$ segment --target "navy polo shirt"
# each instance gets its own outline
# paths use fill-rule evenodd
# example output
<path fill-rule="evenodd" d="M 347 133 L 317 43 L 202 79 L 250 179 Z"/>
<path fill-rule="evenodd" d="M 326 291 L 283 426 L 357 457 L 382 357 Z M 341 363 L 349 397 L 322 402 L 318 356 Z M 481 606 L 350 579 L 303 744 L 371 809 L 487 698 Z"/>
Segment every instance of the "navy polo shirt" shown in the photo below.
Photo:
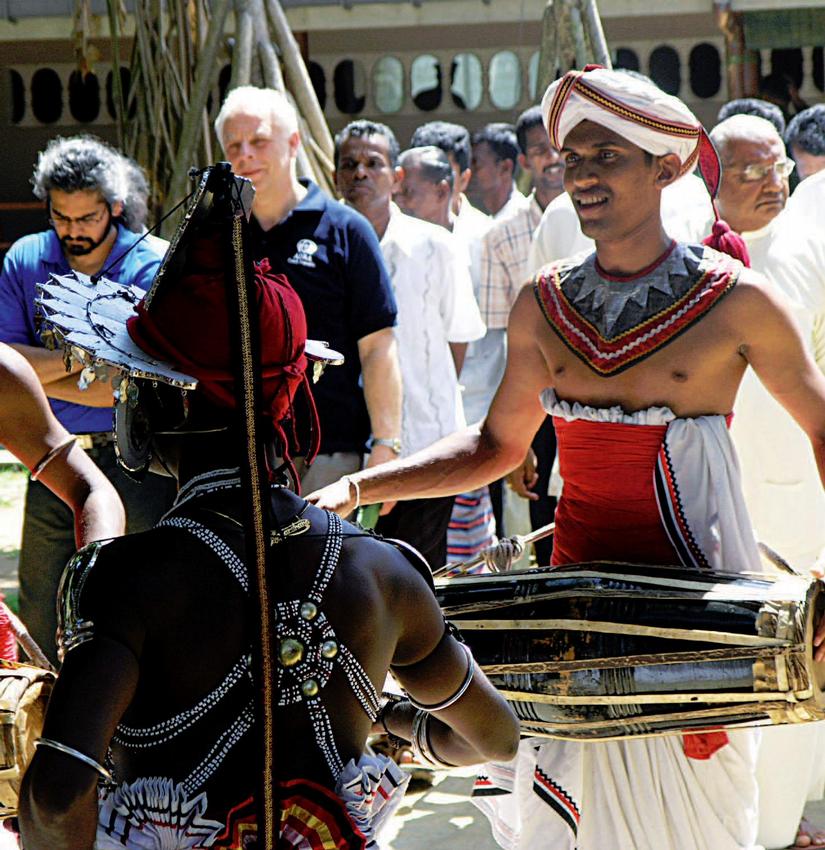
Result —
<path fill-rule="evenodd" d="M 251 232 L 252 251 L 256 259 L 268 258 L 274 272 L 285 274 L 301 299 L 306 314 L 309 337 L 326 342 L 346 358 L 343 366 L 328 366 L 320 381 L 312 386 L 321 424 L 321 452 L 363 452 L 370 433 L 370 423 L 360 378 L 361 368 L 357 344 L 362 337 L 394 325 L 397 311 L 391 284 L 374 228 L 360 213 L 328 197 L 313 182 L 301 180 L 308 190 L 303 199 L 282 222 L 264 233 L 253 216 Z M 307 431 L 302 426 L 299 431 L 303 439 Z"/>
<path fill-rule="evenodd" d="M 35 327 L 35 307 L 36 285 L 47 281 L 51 273 L 68 274 L 71 270 L 54 231 L 48 230 L 23 237 L 12 245 L 5 257 L 0 275 L 0 342 L 43 347 Z M 140 236 L 117 224 L 117 236 L 102 269 L 107 269 L 111 261 L 118 260 L 106 274 L 111 280 L 148 289 L 162 260 L 162 255 L 145 239 L 125 256 L 119 259 Z M 109 431 L 112 427 L 112 409 L 89 406 L 50 398 L 50 403 L 55 416 L 68 431 L 77 434 Z"/>

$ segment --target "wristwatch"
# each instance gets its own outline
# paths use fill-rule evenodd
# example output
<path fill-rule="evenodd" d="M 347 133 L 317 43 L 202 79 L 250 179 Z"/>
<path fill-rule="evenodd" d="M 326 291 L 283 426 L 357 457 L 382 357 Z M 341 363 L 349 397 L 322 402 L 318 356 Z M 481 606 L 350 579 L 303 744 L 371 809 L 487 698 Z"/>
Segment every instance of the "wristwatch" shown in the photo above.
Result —
<path fill-rule="evenodd" d="M 390 448 L 396 455 L 400 455 L 402 448 L 402 444 L 400 438 L 371 438 L 368 443 L 367 446 L 370 451 L 376 446 L 384 446 Z"/>

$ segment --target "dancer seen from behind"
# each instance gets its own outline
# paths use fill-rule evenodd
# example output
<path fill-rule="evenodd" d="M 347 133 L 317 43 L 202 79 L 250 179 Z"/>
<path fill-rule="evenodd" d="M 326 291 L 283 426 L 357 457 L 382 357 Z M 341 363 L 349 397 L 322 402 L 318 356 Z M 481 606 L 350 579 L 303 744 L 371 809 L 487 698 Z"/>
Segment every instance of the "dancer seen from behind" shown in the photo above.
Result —
<path fill-rule="evenodd" d="M 49 707 L 42 738 L 21 792 L 21 828 L 26 848 L 142 848 L 250 848 L 256 846 L 256 769 L 259 752 L 250 651 L 261 626 L 249 617 L 252 577 L 245 557 L 241 473 L 248 433 L 238 433 L 225 279 L 231 265 L 224 222 L 211 206 L 205 222 L 175 245 L 187 256 L 183 272 L 163 277 L 181 257 L 168 258 L 146 300 L 117 338 L 86 342 L 90 355 L 142 371 L 134 417 L 152 432 L 151 450 L 181 485 L 173 509 L 150 531 L 86 548 L 68 565 L 61 588 L 59 641 L 64 664 Z M 514 754 L 518 735 L 515 717 L 445 622 L 431 590 L 428 567 L 414 551 L 379 540 L 298 497 L 276 471 L 269 494 L 277 663 L 267 674 L 276 684 L 274 759 L 284 848 L 377 848 L 376 832 L 400 801 L 406 777 L 389 758 L 365 754 L 366 737 L 377 727 L 414 743 L 424 759 L 456 765 Z M 272 275 L 264 263 L 256 268 L 253 286 L 260 328 L 263 413 L 272 469 L 293 450 L 290 417 L 296 394 L 306 386 L 306 323 L 300 301 L 283 276 Z M 411 696 L 383 707 L 379 691 L 389 668 Z M 45 286 L 43 304 L 51 323 L 61 328 L 61 286 Z M 86 287 L 90 315 L 113 294 Z M 201 198 L 230 191 L 208 182 Z M 60 283 L 77 293 L 83 288 L 65 277 Z M 129 364 L 116 359 L 126 349 L 133 353 Z M 125 420 L 118 433 L 135 435 Z M 134 444 L 120 446 L 131 458 Z"/>

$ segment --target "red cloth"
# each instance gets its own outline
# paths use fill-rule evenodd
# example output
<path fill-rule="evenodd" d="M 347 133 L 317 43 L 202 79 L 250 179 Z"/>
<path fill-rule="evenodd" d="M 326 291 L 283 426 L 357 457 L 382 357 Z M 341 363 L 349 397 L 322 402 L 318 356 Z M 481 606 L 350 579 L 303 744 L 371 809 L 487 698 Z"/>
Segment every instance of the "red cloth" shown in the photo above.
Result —
<path fill-rule="evenodd" d="M 661 523 L 654 487 L 654 470 L 666 427 L 572 420 L 554 417 L 561 473 L 565 485 L 555 515 L 556 526 L 551 564 L 558 565 L 596 560 L 607 560 L 652 564 L 676 564 L 681 563 Z"/>
<path fill-rule="evenodd" d="M 0 659 L 8 661 L 18 661 L 18 645 L 16 636 L 12 628 L 7 609 L 4 605 L 0 605 Z M 0 601 L 2 601 L 3 596 L 0 596 Z"/>

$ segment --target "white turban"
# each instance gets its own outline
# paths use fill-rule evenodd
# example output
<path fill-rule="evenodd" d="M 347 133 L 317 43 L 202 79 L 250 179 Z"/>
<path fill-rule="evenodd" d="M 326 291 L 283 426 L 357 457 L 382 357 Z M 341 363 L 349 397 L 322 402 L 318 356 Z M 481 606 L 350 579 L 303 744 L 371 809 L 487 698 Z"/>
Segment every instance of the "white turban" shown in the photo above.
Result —
<path fill-rule="evenodd" d="M 548 87 L 541 104 L 545 126 L 553 146 L 560 150 L 568 133 L 582 121 L 589 120 L 608 128 L 654 156 L 675 153 L 682 163 L 681 174 L 691 171 L 701 155 L 703 173 L 708 154 L 719 162 L 700 122 L 680 99 L 665 93 L 652 83 L 623 73 L 597 67 L 583 71 L 570 71 Z M 707 180 L 711 175 L 703 174 L 713 190 L 717 181 Z"/>

